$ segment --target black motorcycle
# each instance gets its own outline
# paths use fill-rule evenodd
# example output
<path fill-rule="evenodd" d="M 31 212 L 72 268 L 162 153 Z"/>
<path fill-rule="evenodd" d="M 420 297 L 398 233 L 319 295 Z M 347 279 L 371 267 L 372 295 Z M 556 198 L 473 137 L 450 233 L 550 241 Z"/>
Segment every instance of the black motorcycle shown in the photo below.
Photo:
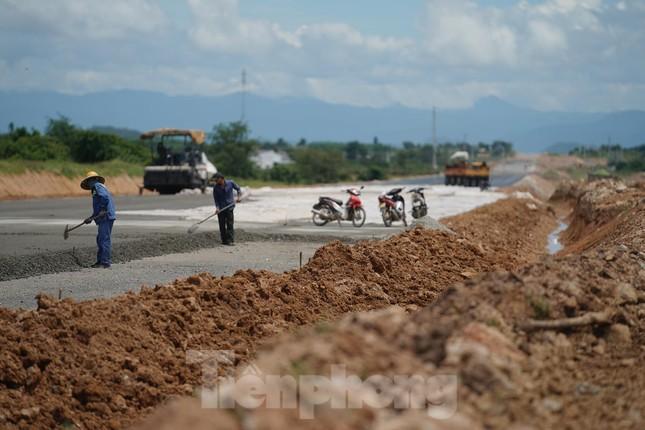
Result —
<path fill-rule="evenodd" d="M 427 206 L 424 194 L 423 192 L 424 188 L 422 187 L 418 187 L 410 190 L 407 192 L 412 194 L 411 198 L 412 202 L 412 208 L 411 213 L 413 218 L 417 219 L 426 216 L 428 212 Z"/>

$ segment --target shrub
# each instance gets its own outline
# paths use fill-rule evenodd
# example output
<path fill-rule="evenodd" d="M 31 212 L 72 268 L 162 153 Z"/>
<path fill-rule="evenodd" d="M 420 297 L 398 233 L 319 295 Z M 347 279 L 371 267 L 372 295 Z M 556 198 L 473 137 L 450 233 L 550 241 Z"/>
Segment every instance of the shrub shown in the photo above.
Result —
<path fill-rule="evenodd" d="M 7 136 L 0 138 L 0 158 L 7 159 L 12 158 L 41 161 L 53 159 L 57 159 L 61 160 L 69 158 L 70 153 L 69 148 L 59 142 L 55 139 L 46 136 L 36 135 L 22 135 L 15 140 Z"/>

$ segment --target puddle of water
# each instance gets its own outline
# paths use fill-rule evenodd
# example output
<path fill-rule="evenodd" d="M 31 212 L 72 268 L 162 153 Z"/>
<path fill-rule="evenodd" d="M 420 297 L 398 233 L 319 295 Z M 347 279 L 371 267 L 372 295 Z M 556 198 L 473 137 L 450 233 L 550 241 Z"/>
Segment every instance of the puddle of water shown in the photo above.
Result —
<path fill-rule="evenodd" d="M 559 240 L 559 234 L 567 228 L 569 224 L 563 223 L 565 222 L 560 221 L 556 229 L 551 232 L 548 237 L 548 242 L 547 246 L 549 254 L 554 254 L 561 250 L 563 247 Z"/>

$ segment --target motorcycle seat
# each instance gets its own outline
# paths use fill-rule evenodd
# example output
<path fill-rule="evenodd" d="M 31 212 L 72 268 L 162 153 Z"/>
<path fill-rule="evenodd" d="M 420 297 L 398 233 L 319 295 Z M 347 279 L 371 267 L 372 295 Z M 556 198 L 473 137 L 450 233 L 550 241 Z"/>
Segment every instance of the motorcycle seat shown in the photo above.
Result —
<path fill-rule="evenodd" d="M 321 200 L 329 200 L 334 202 L 339 205 L 341 205 L 343 204 L 342 200 L 337 199 L 329 197 L 320 197 Z"/>

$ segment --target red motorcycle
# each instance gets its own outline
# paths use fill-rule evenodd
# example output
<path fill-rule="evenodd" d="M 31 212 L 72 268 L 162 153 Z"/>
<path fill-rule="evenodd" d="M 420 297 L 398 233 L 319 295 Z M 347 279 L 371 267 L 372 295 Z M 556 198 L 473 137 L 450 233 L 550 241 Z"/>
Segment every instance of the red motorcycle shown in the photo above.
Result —
<path fill-rule="evenodd" d="M 366 214 L 360 197 L 363 186 L 360 189 L 352 188 L 344 190 L 350 195 L 348 200 L 344 206 L 342 200 L 336 199 L 329 197 L 319 197 L 318 203 L 313 206 L 312 213 L 312 220 L 315 225 L 321 226 L 326 224 L 331 221 L 338 221 L 339 225 L 341 220 L 351 220 L 354 227 L 361 227 L 365 222 Z"/>

